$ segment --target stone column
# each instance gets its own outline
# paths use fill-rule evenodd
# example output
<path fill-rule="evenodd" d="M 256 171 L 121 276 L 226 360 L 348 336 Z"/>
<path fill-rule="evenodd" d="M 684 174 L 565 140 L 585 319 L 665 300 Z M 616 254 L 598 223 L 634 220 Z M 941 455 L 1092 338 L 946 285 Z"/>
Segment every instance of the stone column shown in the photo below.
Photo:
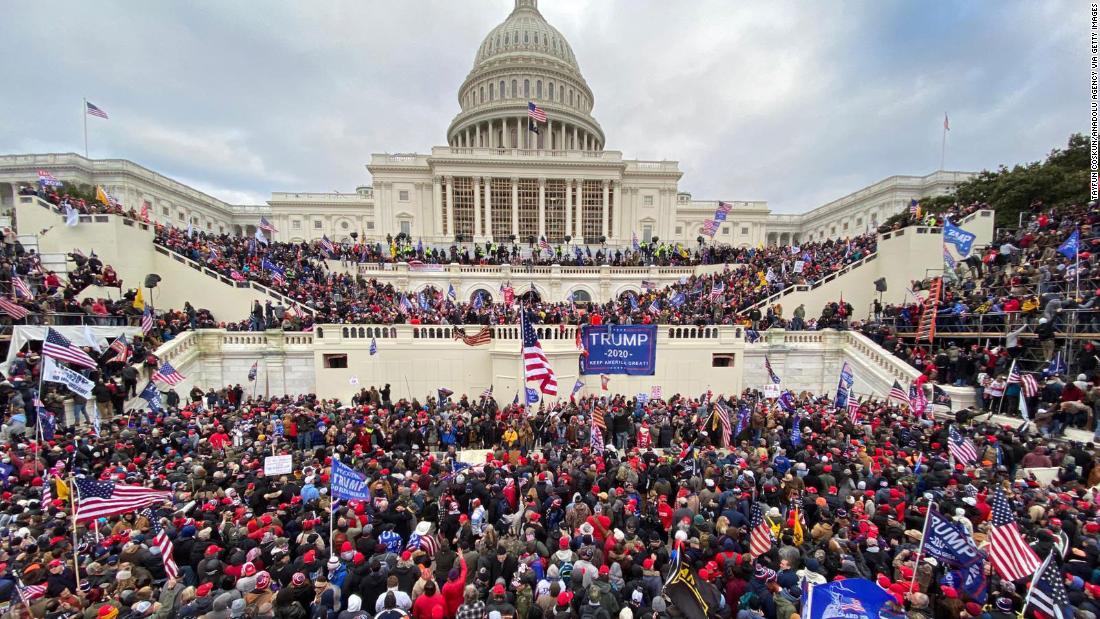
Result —
<path fill-rule="evenodd" d="M 522 131 L 521 128 L 522 119 L 518 118 L 516 122 L 516 142 L 515 149 L 522 149 L 523 147 Z"/>
<path fill-rule="evenodd" d="M 481 125 L 479 122 L 475 127 L 475 138 L 474 147 L 481 147 Z"/>
<path fill-rule="evenodd" d="M 544 149 L 549 150 L 553 150 L 552 145 L 552 138 L 553 134 L 552 125 L 552 120 L 548 118 L 546 128 L 543 139 L 543 145 Z"/>
<path fill-rule="evenodd" d="M 511 218 L 511 233 L 518 240 L 519 235 L 518 222 L 518 211 L 519 207 L 518 202 L 518 177 L 512 177 L 511 180 L 512 195 Z"/>
<path fill-rule="evenodd" d="M 574 179 L 566 179 L 565 204 L 565 211 L 564 215 L 565 219 L 565 234 L 573 236 L 572 216 L 573 204 L 573 185 Z"/>
<path fill-rule="evenodd" d="M 575 186 L 576 195 L 575 228 L 576 230 L 574 236 L 578 243 L 584 243 L 583 222 L 583 212 L 584 208 L 583 199 L 583 179 L 575 179 L 576 187 Z"/>
<path fill-rule="evenodd" d="M 483 236 L 486 238 L 493 238 L 492 215 L 491 190 L 491 177 L 484 177 L 484 201 L 485 219 Z"/>
<path fill-rule="evenodd" d="M 624 219 L 623 215 L 624 211 L 622 203 L 621 181 L 615 179 L 612 186 L 613 193 L 612 195 L 613 199 L 611 203 L 613 209 L 614 209 L 620 214 L 614 219 L 613 226 L 613 235 L 609 235 L 609 239 L 613 236 L 617 241 L 625 238 L 622 223 Z M 605 222 L 610 215 L 611 214 L 605 214 Z"/>
<path fill-rule="evenodd" d="M 447 239 L 448 243 L 455 236 L 454 203 L 454 189 L 453 176 L 448 176 L 445 178 L 446 186 L 447 208 L 447 229 L 451 239 Z"/>
<path fill-rule="evenodd" d="M 476 242 L 480 241 L 482 236 L 481 199 L 481 178 L 475 175 L 472 179 L 474 202 L 474 225 L 473 240 Z"/>
<path fill-rule="evenodd" d="M 561 123 L 560 149 L 561 150 L 566 150 L 567 132 L 567 127 L 565 123 Z"/>
<path fill-rule="evenodd" d="M 578 128 L 575 124 L 573 127 L 573 150 L 580 150 L 579 136 L 579 132 Z"/>
<path fill-rule="evenodd" d="M 441 176 L 433 176 L 432 185 L 432 195 L 434 215 L 436 222 L 436 229 L 442 231 L 445 225 L 442 209 L 442 197 Z"/>
<path fill-rule="evenodd" d="M 605 238 L 609 237 L 609 181 L 603 179 L 602 184 L 602 224 L 601 233 Z"/>
<path fill-rule="evenodd" d="M 546 178 L 539 178 L 538 201 L 538 232 L 540 239 L 546 237 L 546 225 L 545 218 L 546 213 L 545 204 L 545 192 Z"/>

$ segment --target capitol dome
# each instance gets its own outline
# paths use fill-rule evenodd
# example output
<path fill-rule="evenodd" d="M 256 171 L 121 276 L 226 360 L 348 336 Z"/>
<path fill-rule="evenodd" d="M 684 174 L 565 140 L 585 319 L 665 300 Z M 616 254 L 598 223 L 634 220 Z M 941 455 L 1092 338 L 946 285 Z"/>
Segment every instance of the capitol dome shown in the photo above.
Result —
<path fill-rule="evenodd" d="M 561 33 L 547 22 L 538 9 L 536 0 L 515 0 L 515 8 L 505 21 L 490 31 L 477 50 L 473 67 L 460 88 L 458 97 L 461 110 L 448 128 L 448 144 L 454 147 L 512 148 L 562 150 L 603 150 L 604 140 L 602 129 L 591 115 L 593 96 L 580 70 L 572 48 Z M 529 103 L 533 103 L 546 113 L 547 122 L 537 124 L 538 133 L 529 130 L 528 111 Z"/>

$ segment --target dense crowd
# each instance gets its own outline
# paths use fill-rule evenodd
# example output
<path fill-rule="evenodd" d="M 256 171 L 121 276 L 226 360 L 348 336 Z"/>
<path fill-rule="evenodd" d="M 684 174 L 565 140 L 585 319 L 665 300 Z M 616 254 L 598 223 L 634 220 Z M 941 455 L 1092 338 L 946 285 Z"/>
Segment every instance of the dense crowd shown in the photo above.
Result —
<path fill-rule="evenodd" d="M 894 611 L 913 617 L 1010 617 L 1023 608 L 1024 581 L 1008 581 L 992 569 L 980 587 L 962 586 L 947 567 L 917 556 L 927 510 L 933 505 L 988 550 L 993 493 L 1004 490 L 1027 540 L 1044 558 L 1063 532 L 1073 546 L 1065 564 L 1070 600 L 1079 611 L 1099 612 L 1097 503 L 1086 489 L 1100 480 L 1092 445 L 1048 444 L 1014 428 L 991 427 L 962 411 L 952 423 L 920 420 L 883 402 L 866 401 L 855 416 L 807 393 L 793 398 L 791 413 L 752 392 L 728 398 L 713 394 L 641 402 L 621 395 L 526 407 L 482 398 L 398 398 L 388 386 L 361 391 L 348 403 L 311 396 L 255 398 L 239 385 L 167 398 L 165 407 L 112 418 L 97 434 L 62 423 L 41 450 L 16 432 L 4 443 L 5 491 L 0 600 L 12 600 L 17 587 L 43 591 L 25 605 L 14 599 L 12 616 L 65 617 L 363 617 L 431 619 L 693 617 L 691 609 L 667 601 L 665 583 L 674 564 L 692 568 L 711 617 L 789 619 L 801 613 L 802 584 L 863 577 L 876 581 L 892 595 Z M 165 490 L 169 496 L 146 512 L 111 515 L 73 527 L 69 502 L 59 497 L 41 504 L 44 486 L 56 498 L 80 477 Z M 331 492 L 334 459 L 364 476 L 371 498 L 334 502 Z M 952 464 L 947 447 L 950 427 L 964 433 L 976 446 L 974 462 Z M 0 385 L 4 409 L 27 402 L 25 380 Z M 773 533 L 765 549 L 751 550 L 756 505 Z M 265 476 L 263 458 L 272 453 L 292 456 L 291 474 Z M 1057 467 L 1051 483 L 1014 478 L 1020 467 Z M 172 540 L 173 576 L 166 572 L 158 530 Z M 728 438 L 713 413 L 721 405 L 735 412 Z M 479 446 L 489 450 L 472 462 L 461 455 Z"/>

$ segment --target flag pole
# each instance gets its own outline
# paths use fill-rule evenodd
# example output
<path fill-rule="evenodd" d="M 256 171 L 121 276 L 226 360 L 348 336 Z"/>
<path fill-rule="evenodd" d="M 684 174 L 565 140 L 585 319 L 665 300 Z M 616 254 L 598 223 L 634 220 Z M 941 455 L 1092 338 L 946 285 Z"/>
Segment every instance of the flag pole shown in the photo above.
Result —
<path fill-rule="evenodd" d="M 72 517 L 73 541 L 73 556 L 74 574 L 77 591 L 80 587 L 79 548 L 79 544 L 77 530 L 77 510 L 76 506 L 78 499 L 79 489 L 73 476 L 69 476 L 69 494 Z"/>
<path fill-rule="evenodd" d="M 334 536 L 334 515 L 336 504 L 336 499 L 333 494 L 333 487 L 334 475 L 333 470 L 335 467 L 335 463 L 339 461 L 339 457 L 334 448 L 332 458 L 332 464 L 330 470 L 330 475 L 329 496 L 330 504 L 328 508 L 329 532 L 329 546 L 330 556 L 334 554 L 333 542 Z"/>
<path fill-rule="evenodd" d="M 945 111 L 945 116 L 944 125 L 942 130 L 941 149 L 941 154 L 940 171 L 944 171 L 945 156 L 946 134 L 948 127 L 947 114 Z"/>
<path fill-rule="evenodd" d="M 927 530 L 933 505 L 931 502 L 926 510 L 926 515 L 924 524 L 922 528 L 922 539 L 917 551 L 916 558 L 914 563 L 913 574 L 909 589 L 909 594 L 912 594 L 916 583 L 922 553 L 926 538 L 924 534 Z"/>
<path fill-rule="evenodd" d="M 87 117 L 87 102 L 86 98 L 82 98 L 82 103 L 83 131 L 84 137 L 84 146 L 85 156 L 86 160 L 89 156 L 88 151 Z"/>

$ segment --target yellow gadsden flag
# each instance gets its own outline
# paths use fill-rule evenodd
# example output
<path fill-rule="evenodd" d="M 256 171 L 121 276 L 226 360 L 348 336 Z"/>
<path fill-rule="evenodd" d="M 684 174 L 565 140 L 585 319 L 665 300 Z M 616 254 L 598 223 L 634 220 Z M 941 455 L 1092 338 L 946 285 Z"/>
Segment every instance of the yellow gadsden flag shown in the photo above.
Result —
<path fill-rule="evenodd" d="M 56 499 L 68 500 L 70 496 L 70 490 L 67 484 L 59 477 L 54 480 L 56 491 Z"/>
<path fill-rule="evenodd" d="M 793 523 L 792 530 L 792 535 L 793 541 L 796 546 L 801 546 L 804 542 L 804 532 L 801 521 L 802 517 L 800 511 L 797 507 L 792 510 Z"/>
<path fill-rule="evenodd" d="M 139 287 L 134 298 L 133 305 L 134 308 L 140 311 L 144 311 L 145 305 L 141 288 Z"/>
<path fill-rule="evenodd" d="M 105 205 L 110 205 L 110 200 L 105 191 L 102 187 L 97 185 L 96 188 L 96 199 L 100 202 Z"/>

